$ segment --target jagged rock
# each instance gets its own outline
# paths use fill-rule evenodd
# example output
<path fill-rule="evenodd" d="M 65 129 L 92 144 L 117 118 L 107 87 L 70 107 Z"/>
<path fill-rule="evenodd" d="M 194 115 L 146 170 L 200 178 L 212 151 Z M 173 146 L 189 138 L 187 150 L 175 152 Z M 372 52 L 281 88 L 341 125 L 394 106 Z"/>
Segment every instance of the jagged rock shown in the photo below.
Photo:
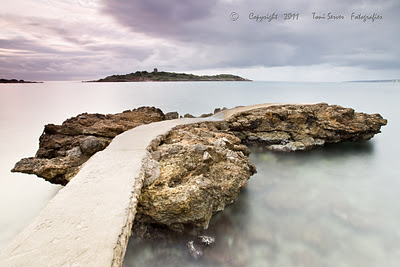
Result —
<path fill-rule="evenodd" d="M 125 131 L 140 125 L 158 121 L 164 120 L 165 116 L 161 110 L 153 107 L 142 107 L 113 115 L 91 114 L 84 113 L 72 118 L 66 120 L 60 125 L 49 124 L 45 126 L 44 131 L 39 140 L 39 149 L 34 157 L 23 159 L 16 164 L 12 171 L 34 174 L 50 182 L 64 185 L 68 183 L 73 176 L 79 171 L 79 166 L 88 160 L 93 154 L 106 148 L 115 136 Z"/>
<path fill-rule="evenodd" d="M 161 146 L 154 148 L 160 155 L 159 163 L 161 167 L 159 178 L 151 184 L 143 187 L 139 200 L 136 219 L 140 221 L 165 225 L 174 230 L 182 231 L 186 226 L 201 228 L 207 228 L 212 215 L 217 212 L 223 210 L 226 205 L 233 202 L 242 188 L 246 186 L 247 181 L 251 175 L 255 173 L 255 166 L 248 161 L 249 150 L 245 146 L 240 144 L 240 139 L 231 134 L 218 131 L 212 122 L 175 127 L 161 142 Z"/>
<path fill-rule="evenodd" d="M 328 143 L 334 143 L 348 141 L 367 141 L 380 131 L 381 126 L 386 125 L 387 121 L 378 114 L 371 114 L 359 113 L 350 108 L 345 108 L 335 105 L 330 105 L 323 103 L 312 105 L 279 105 L 247 111 L 236 114 L 227 120 L 228 125 L 226 130 L 234 132 L 245 143 L 255 143 L 264 145 L 271 150 L 286 151 L 290 151 L 305 150 Z"/>
<path fill-rule="evenodd" d="M 179 113 L 177 112 L 169 112 L 165 114 L 165 120 L 179 119 L 177 118 L 179 118 Z"/>

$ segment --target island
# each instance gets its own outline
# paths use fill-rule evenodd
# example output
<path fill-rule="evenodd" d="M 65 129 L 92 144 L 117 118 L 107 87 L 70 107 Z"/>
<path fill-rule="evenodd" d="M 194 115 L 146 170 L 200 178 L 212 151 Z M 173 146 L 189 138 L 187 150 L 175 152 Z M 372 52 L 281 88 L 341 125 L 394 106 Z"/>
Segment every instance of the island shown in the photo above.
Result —
<path fill-rule="evenodd" d="M 364 80 L 350 81 L 348 82 L 358 83 L 356 82 L 361 83 L 359 82 L 366 83 L 396 83 L 400 82 L 400 79 L 393 79 L 389 80 Z"/>
<path fill-rule="evenodd" d="M 251 81 L 251 80 L 243 78 L 242 77 L 230 74 L 206 75 L 201 76 L 192 74 L 180 73 L 160 71 L 156 68 L 152 72 L 142 71 L 137 71 L 133 73 L 122 75 L 112 75 L 98 80 L 90 81 L 85 82 L 147 82 L 152 81 L 159 82 L 182 81 Z"/>
<path fill-rule="evenodd" d="M 29 81 L 22 80 L 12 79 L 5 79 L 1 78 L 0 81 L 0 83 L 41 83 L 43 82 Z"/>

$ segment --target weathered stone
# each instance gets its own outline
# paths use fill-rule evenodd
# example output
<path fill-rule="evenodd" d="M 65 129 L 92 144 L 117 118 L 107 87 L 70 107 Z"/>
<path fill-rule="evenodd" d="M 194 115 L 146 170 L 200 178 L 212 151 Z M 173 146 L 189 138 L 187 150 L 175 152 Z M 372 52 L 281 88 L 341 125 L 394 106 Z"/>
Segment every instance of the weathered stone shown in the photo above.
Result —
<path fill-rule="evenodd" d="M 50 182 L 65 185 L 79 171 L 79 166 L 88 160 L 93 154 L 106 148 L 115 136 L 125 131 L 140 125 L 163 120 L 165 119 L 163 112 L 159 109 L 152 107 L 141 107 L 132 111 L 128 110 L 114 115 L 90 114 L 84 113 L 64 121 L 62 125 L 49 124 L 45 126 L 44 131 L 39 140 L 39 148 L 34 158 L 26 158 L 17 163 L 12 170 L 14 172 L 21 172 L 30 174 L 34 174 L 45 179 Z"/>
<path fill-rule="evenodd" d="M 149 157 L 146 157 L 143 163 L 142 163 L 144 167 L 144 173 L 145 175 L 143 183 L 145 187 L 151 184 L 159 177 L 160 173 L 160 164 L 155 160 L 150 157 L 152 156 L 147 156 Z"/>
<path fill-rule="evenodd" d="M 200 248 L 196 248 L 194 245 L 194 241 L 188 241 L 187 245 L 188 247 L 189 252 L 192 257 L 197 260 L 198 259 L 203 255 L 203 253 L 201 249 Z"/>
<path fill-rule="evenodd" d="M 247 154 L 246 147 L 240 144 L 240 139 L 231 134 L 217 131 L 212 123 L 203 123 L 177 127 L 172 130 L 157 149 L 161 155 L 159 162 L 161 169 L 159 178 L 149 185 L 143 187 L 138 206 L 137 220 L 165 225 L 174 230 L 183 230 L 186 226 L 200 228 L 207 228 L 210 219 L 213 214 L 223 209 L 228 204 L 232 203 L 242 188 L 246 186 L 247 180 L 255 171 L 254 165 L 249 162 L 243 151 Z M 217 140 L 226 140 L 235 150 L 227 148 L 221 149 L 213 145 Z"/>
<path fill-rule="evenodd" d="M 213 113 L 215 114 L 221 112 L 221 108 L 215 108 Z"/>
<path fill-rule="evenodd" d="M 198 236 L 198 237 L 202 243 L 209 246 L 210 245 L 214 243 L 215 242 L 215 238 L 208 236 L 201 235 L 203 236 Z"/>
<path fill-rule="evenodd" d="M 208 113 L 200 115 L 200 118 L 204 118 L 213 116 L 215 114 L 211 113 Z"/>
<path fill-rule="evenodd" d="M 308 150 L 316 146 L 320 146 L 326 143 L 333 143 L 349 141 L 367 141 L 380 131 L 381 126 L 386 125 L 387 121 L 378 114 L 368 114 L 355 112 L 353 109 L 321 103 L 312 105 L 277 105 L 243 112 L 236 114 L 227 120 L 228 126 L 227 130 L 234 132 L 245 143 L 256 143 L 264 145 L 271 150 L 286 151 Z"/>
<path fill-rule="evenodd" d="M 213 113 L 216 114 L 227 109 L 228 108 L 225 107 L 221 108 L 215 108 Z"/>
<path fill-rule="evenodd" d="M 94 136 L 88 136 L 81 140 L 80 141 L 80 149 L 82 152 L 83 153 L 88 155 L 92 155 L 97 152 L 104 149 L 108 144 L 107 142 L 103 142 L 98 138 Z"/>
<path fill-rule="evenodd" d="M 16 171 L 25 173 L 30 174 L 35 174 L 40 177 L 41 177 L 50 182 L 58 184 L 65 185 L 69 182 L 72 177 L 75 176 L 78 171 L 78 167 L 73 164 L 74 160 L 69 157 L 63 158 L 44 159 L 40 158 L 25 158 L 21 160 L 17 163 L 12 171 Z"/>
<path fill-rule="evenodd" d="M 191 114 L 187 113 L 182 117 L 187 118 L 194 118 L 196 117 Z"/>
<path fill-rule="evenodd" d="M 177 112 L 169 112 L 165 114 L 165 120 L 179 119 L 177 118 L 179 118 L 179 113 Z"/>

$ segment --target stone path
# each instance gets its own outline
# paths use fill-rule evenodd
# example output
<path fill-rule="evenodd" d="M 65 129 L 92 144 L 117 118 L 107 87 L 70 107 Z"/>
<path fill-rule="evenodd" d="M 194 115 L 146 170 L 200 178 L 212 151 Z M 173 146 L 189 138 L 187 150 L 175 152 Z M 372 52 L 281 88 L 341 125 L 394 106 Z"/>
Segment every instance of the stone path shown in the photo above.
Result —
<path fill-rule="evenodd" d="M 136 211 L 137 200 L 141 189 L 144 177 L 142 166 L 142 162 L 148 152 L 146 148 L 154 138 L 167 132 L 176 125 L 194 123 L 201 121 L 225 119 L 235 113 L 251 109 L 264 107 L 272 104 L 264 104 L 227 110 L 209 118 L 201 119 L 182 119 L 158 122 L 137 127 L 116 137 L 104 151 L 99 152 L 89 159 L 75 178 L 52 199 L 38 217 L 0 254 L 0 266 L 69 266 L 73 267 L 84 266 L 121 266 L 131 232 L 131 228 Z"/>

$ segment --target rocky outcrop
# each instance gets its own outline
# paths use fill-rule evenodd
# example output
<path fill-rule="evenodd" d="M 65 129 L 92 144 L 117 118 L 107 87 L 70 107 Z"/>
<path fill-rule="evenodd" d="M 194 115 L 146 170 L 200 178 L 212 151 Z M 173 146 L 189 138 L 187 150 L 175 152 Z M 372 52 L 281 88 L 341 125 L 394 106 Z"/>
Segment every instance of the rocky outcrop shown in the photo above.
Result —
<path fill-rule="evenodd" d="M 219 131 L 212 122 L 175 127 L 157 146 L 153 144 L 151 152 L 152 159 L 159 164 L 159 168 L 155 167 L 150 168 L 158 173 L 158 178 L 146 184 L 142 189 L 137 210 L 136 221 L 161 224 L 175 230 L 182 230 L 187 226 L 191 227 L 206 228 L 213 214 L 224 209 L 226 205 L 232 203 L 247 182 L 251 175 L 255 173 L 255 166 L 248 161 L 249 149 L 240 143 L 240 139 L 232 134 Z"/>
<path fill-rule="evenodd" d="M 255 143 L 265 146 L 272 150 L 287 151 L 305 150 L 328 143 L 334 143 L 346 141 L 365 141 L 373 137 L 387 121 L 377 114 L 371 115 L 356 112 L 352 109 L 332 106 L 323 103 L 312 105 L 285 105 L 265 107 L 238 113 L 224 121 L 211 122 L 181 126 L 174 129 L 163 139 L 152 145 L 151 153 L 152 157 L 152 168 L 158 177 L 155 180 L 153 175 L 150 182 L 143 187 L 138 206 L 135 227 L 147 233 L 152 232 L 152 225 L 163 225 L 171 229 L 180 231 L 189 227 L 206 228 L 212 215 L 221 210 L 234 200 L 249 178 L 255 172 L 255 168 L 248 160 L 249 151 L 242 143 L 248 144 Z M 156 229 L 159 236 L 161 229 Z"/>
<path fill-rule="evenodd" d="M 378 114 L 371 114 L 359 113 L 350 108 L 344 108 L 340 106 L 322 103 L 311 105 L 279 105 L 247 111 L 236 114 L 231 117 L 226 121 L 221 123 L 220 127 L 224 127 L 226 131 L 231 131 L 237 136 L 246 144 L 261 144 L 272 150 L 283 151 L 292 151 L 305 150 L 328 143 L 363 141 L 369 140 L 376 134 L 380 132 L 381 126 L 386 125 L 387 121 Z"/>
<path fill-rule="evenodd" d="M 357 113 L 353 109 L 321 103 L 312 105 L 272 105 L 240 112 L 222 120 L 227 113 L 218 109 L 220 121 L 215 120 L 176 127 L 167 134 L 153 140 L 148 149 L 148 154 L 142 164 L 145 178 L 137 209 L 135 229 L 144 229 L 145 225 L 161 225 L 166 228 L 181 231 L 188 228 L 206 228 L 212 215 L 232 203 L 251 175 L 256 171 L 254 165 L 248 160 L 249 150 L 244 144 L 260 144 L 272 150 L 287 151 L 305 150 L 328 143 L 351 141 L 366 141 L 373 137 L 387 121 L 378 114 Z M 53 183 L 66 184 L 79 170 L 79 166 L 95 153 L 105 148 L 116 135 L 139 125 L 167 119 L 177 119 L 178 113 L 172 113 L 165 116 L 160 109 L 146 107 L 113 115 L 83 114 L 67 120 L 61 125 L 46 124 L 44 132 L 40 138 L 40 146 L 35 158 L 23 159 L 17 163 L 13 171 L 35 174 Z"/>
<path fill-rule="evenodd" d="M 114 137 L 123 132 L 143 124 L 164 120 L 165 116 L 161 110 L 153 107 L 142 107 L 137 109 L 125 111 L 121 113 L 111 115 L 93 114 L 84 113 L 65 121 L 60 125 L 49 124 L 45 126 L 44 131 L 39 140 L 39 149 L 34 157 L 26 158 L 19 161 L 15 166 L 12 171 L 34 174 L 45 179 L 50 182 L 64 185 L 68 183 L 73 176 L 79 171 L 79 167 L 91 157 L 95 153 L 106 148 Z"/>

